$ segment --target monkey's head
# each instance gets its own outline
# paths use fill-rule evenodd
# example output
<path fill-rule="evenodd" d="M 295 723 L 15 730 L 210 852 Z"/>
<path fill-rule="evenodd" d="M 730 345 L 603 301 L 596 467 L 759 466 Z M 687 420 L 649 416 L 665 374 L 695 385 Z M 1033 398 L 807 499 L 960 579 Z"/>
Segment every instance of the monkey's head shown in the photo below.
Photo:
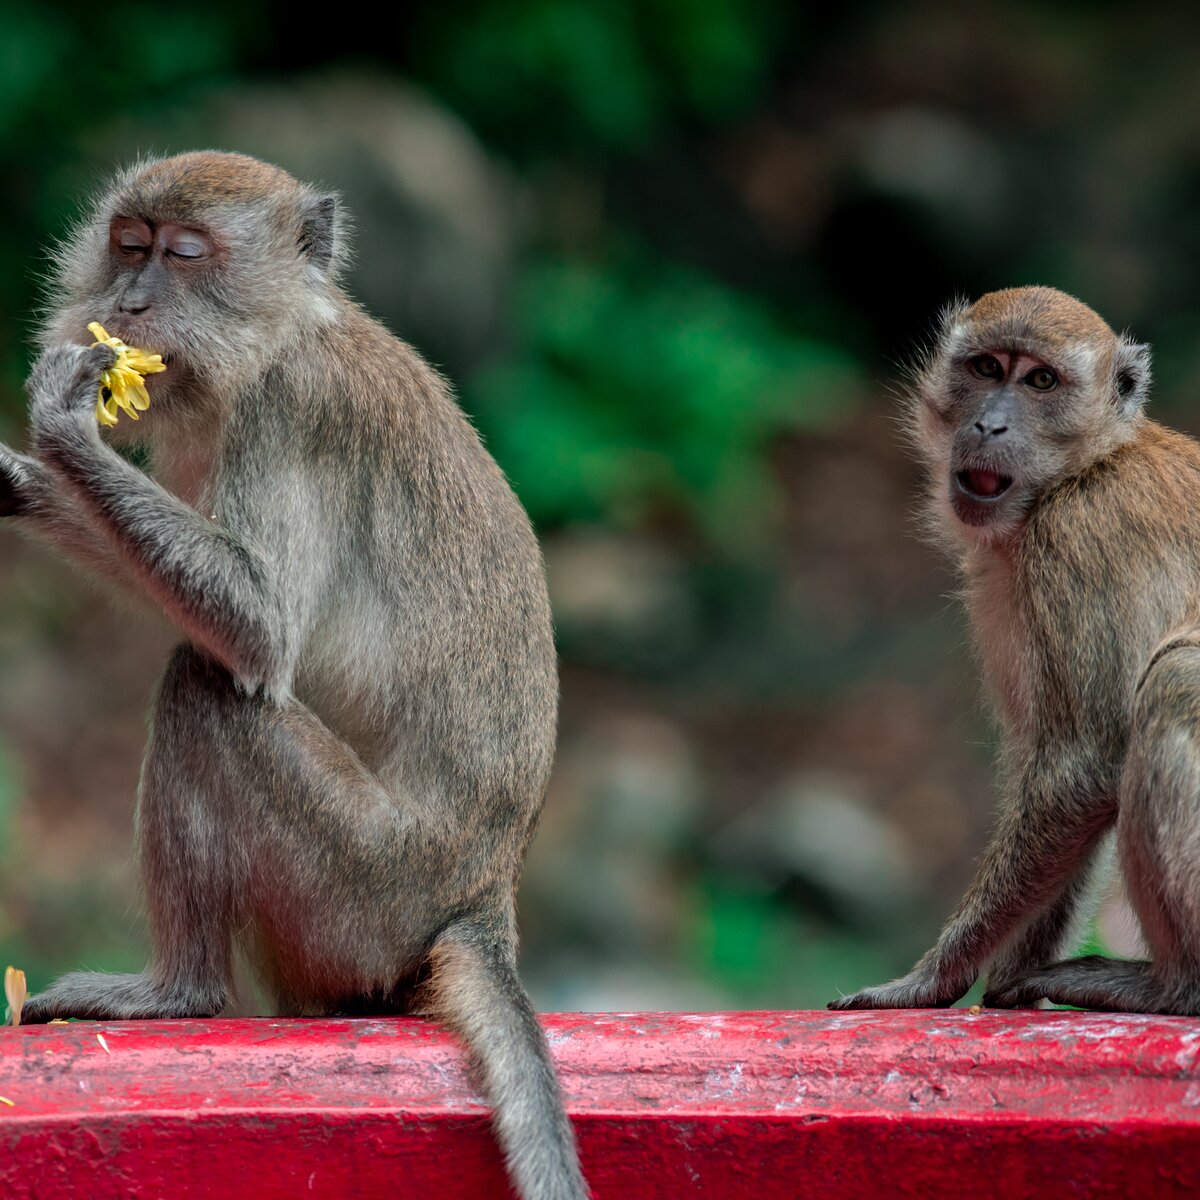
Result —
<path fill-rule="evenodd" d="M 1149 349 L 1117 334 L 1090 308 L 1053 288 L 1029 287 L 989 293 L 973 304 L 957 303 L 946 310 L 934 347 L 915 373 L 913 411 L 916 440 L 927 462 L 940 520 L 976 541 L 997 541 L 1017 531 L 1039 496 L 1103 458 L 1133 436 L 1149 388 Z"/>
<path fill-rule="evenodd" d="M 293 339 L 333 319 L 337 272 L 346 254 L 337 198 L 312 190 L 278 168 L 241 154 L 203 151 L 138 164 L 121 174 L 95 204 L 90 215 L 58 250 L 50 313 L 43 334 L 43 344 L 89 340 L 85 326 L 94 320 L 131 345 L 162 354 L 169 370 L 147 380 L 155 399 L 194 379 L 218 383 L 224 374 L 243 383 Z"/>

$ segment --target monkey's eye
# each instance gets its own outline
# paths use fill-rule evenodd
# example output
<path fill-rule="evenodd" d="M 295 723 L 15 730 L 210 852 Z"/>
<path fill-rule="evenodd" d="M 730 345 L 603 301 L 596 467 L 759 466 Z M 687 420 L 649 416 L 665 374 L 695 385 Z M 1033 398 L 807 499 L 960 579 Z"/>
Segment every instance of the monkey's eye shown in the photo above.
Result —
<path fill-rule="evenodd" d="M 114 223 L 113 232 L 115 243 L 122 252 L 128 254 L 143 254 L 149 251 L 153 236 L 148 226 L 138 221 L 125 220 Z"/>
<path fill-rule="evenodd" d="M 177 258 L 195 260 L 207 257 L 211 252 L 211 244 L 205 236 L 196 231 L 182 230 L 172 233 L 166 244 L 167 253 Z"/>
<path fill-rule="evenodd" d="M 1000 379 L 1003 375 L 1003 368 L 999 361 L 993 356 L 984 354 L 971 359 L 969 364 L 973 372 L 979 377 L 989 379 Z"/>
<path fill-rule="evenodd" d="M 1023 381 L 1037 391 L 1051 391 L 1057 386 L 1058 378 L 1054 370 L 1044 368 L 1036 368 L 1028 373 Z"/>

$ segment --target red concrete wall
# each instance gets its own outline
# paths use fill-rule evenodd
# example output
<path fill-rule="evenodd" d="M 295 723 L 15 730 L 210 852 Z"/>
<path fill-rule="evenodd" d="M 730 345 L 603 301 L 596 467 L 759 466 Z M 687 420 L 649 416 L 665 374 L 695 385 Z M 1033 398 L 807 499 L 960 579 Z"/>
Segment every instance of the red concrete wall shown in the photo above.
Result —
<path fill-rule="evenodd" d="M 1200 1196 L 1200 1021 L 1060 1012 L 996 1013 L 942 1012 L 557 1015 L 544 1018 L 596 1200 L 711 1198 L 858 1200 L 879 1197 L 962 1198 L 1103 1197 L 1121 1200 Z M 461 1051 L 447 1035 L 417 1019 L 87 1023 L 0 1030 L 0 1111 L 0 1197 L 27 1200 L 191 1197 L 338 1200 L 508 1197 L 483 1103 L 466 1076 Z"/>

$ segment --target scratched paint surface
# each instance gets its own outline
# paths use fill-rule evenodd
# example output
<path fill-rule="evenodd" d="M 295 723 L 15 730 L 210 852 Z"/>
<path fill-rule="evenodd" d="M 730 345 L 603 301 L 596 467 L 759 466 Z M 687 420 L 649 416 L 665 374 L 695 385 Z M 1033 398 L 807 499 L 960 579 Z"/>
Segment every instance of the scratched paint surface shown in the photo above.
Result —
<path fill-rule="evenodd" d="M 889 1013 L 562 1014 L 544 1019 L 596 1200 L 820 1196 L 856 1200 L 876 1196 L 1164 1197 L 1200 1195 L 1200 1021 L 1061 1012 L 998 1013 L 953 1011 Z M 0 1030 L 0 1120 L 0 1185 L 5 1196 L 44 1200 L 59 1197 L 169 1197 L 480 1198 L 509 1196 L 482 1099 L 468 1078 L 459 1046 L 438 1028 L 417 1019 L 89 1023 Z"/>

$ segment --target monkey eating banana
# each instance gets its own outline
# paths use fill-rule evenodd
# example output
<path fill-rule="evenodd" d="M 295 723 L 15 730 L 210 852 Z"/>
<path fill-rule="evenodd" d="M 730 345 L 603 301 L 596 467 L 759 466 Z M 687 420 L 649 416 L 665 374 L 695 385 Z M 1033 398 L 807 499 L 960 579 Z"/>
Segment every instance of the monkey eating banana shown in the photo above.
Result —
<path fill-rule="evenodd" d="M 25 1003 L 23 1020 L 213 1017 L 230 1002 L 235 947 L 252 964 L 276 1014 L 430 1012 L 463 1037 L 495 1109 L 495 1127 L 517 1189 L 524 1200 L 581 1200 L 587 1193 L 545 1039 L 516 971 L 515 887 L 546 791 L 556 733 L 557 669 L 541 555 L 527 516 L 443 382 L 416 352 L 363 312 L 338 285 L 347 250 L 339 202 L 265 163 L 237 154 L 201 152 L 140 164 L 120 176 L 58 252 L 52 304 L 29 383 L 31 454 L 0 447 L 0 514 L 168 617 L 181 636 L 158 689 L 136 811 L 137 843 L 153 946 L 144 974 L 71 973 Z M 102 433 L 96 415 L 99 378 L 117 359 L 112 346 L 83 344 L 94 321 L 123 342 L 161 355 L 166 369 L 145 379 L 149 410 Z M 113 449 L 135 438 L 147 450 L 152 475 Z"/>

